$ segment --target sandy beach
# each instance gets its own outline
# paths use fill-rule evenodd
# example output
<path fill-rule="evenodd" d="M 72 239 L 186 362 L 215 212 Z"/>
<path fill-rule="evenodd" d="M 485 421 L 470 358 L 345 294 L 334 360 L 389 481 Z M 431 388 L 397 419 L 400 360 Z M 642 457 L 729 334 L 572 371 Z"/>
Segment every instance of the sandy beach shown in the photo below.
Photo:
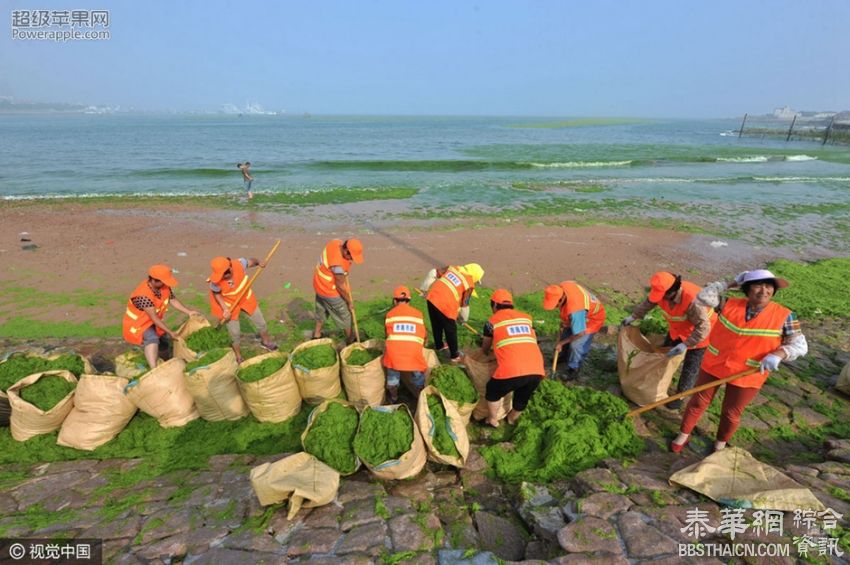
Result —
<path fill-rule="evenodd" d="M 5 206 L 0 213 L 0 253 L 4 266 L 0 279 L 5 286 L 50 293 L 91 290 L 103 295 L 96 316 L 119 319 L 126 294 L 143 278 L 149 265 L 165 262 L 178 272 L 179 293 L 204 293 L 210 258 L 218 255 L 263 257 L 278 237 L 283 243 L 271 266 L 256 283 L 260 296 L 274 296 L 282 309 L 292 297 L 311 299 L 312 268 L 323 245 L 331 238 L 360 237 L 365 245 L 365 262 L 352 270 L 352 285 L 360 298 L 375 298 L 388 293 L 399 283 L 416 284 L 427 270 L 436 265 L 478 262 L 486 269 L 485 287 L 508 287 L 518 294 L 537 290 L 550 283 L 568 279 L 580 280 L 604 296 L 607 290 L 627 293 L 637 299 L 650 275 L 661 268 L 686 273 L 704 283 L 747 266 L 775 259 L 777 255 L 731 240 L 720 246 L 716 237 L 637 227 L 600 225 L 579 227 L 492 222 L 487 227 L 463 222 L 371 222 L 368 207 L 314 206 L 295 214 L 215 209 L 182 204 L 176 206 L 124 203 L 28 203 Z M 58 307 L 21 304 L 35 320 L 80 322 L 91 318 L 93 309 L 70 305 Z M 16 313 L 16 305 L 5 303 L 0 310 L 0 324 Z M 28 232 L 31 242 L 20 242 L 22 232 Z M 372 203 L 371 213 L 381 209 L 381 201 Z"/>

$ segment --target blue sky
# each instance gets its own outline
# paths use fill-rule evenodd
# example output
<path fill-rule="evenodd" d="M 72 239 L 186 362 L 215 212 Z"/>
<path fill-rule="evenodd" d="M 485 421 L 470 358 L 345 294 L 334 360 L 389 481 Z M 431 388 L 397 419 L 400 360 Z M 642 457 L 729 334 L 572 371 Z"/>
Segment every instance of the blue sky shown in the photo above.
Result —
<path fill-rule="evenodd" d="M 785 103 L 797 109 L 850 109 L 850 72 L 846 69 L 850 43 L 850 2 L 840 0 L 809 2 L 765 1 L 624 2 L 412 0 L 226 1 L 85 1 L 4 0 L 2 13 L 7 31 L 0 35 L 0 95 L 29 100 L 129 106 L 149 110 L 216 110 L 226 103 L 242 106 L 248 101 L 291 113 L 585 116 L 719 117 L 766 112 Z M 11 39 L 11 11 L 26 9 L 110 9 L 111 40 L 98 42 L 19 41 Z"/>

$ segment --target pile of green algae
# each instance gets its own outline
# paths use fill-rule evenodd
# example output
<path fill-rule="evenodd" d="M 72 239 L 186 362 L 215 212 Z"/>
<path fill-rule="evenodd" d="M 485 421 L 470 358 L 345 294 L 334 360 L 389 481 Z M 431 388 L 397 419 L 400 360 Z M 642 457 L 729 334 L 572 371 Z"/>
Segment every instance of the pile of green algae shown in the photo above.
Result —
<path fill-rule="evenodd" d="M 230 350 L 230 348 L 217 348 L 208 351 L 199 358 L 188 363 L 184 368 L 184 372 L 190 373 L 197 368 L 211 365 L 224 357 Z"/>
<path fill-rule="evenodd" d="M 287 355 L 275 355 L 255 364 L 241 368 L 237 372 L 237 378 L 242 381 L 248 383 L 259 381 L 277 372 L 286 364 Z"/>
<path fill-rule="evenodd" d="M 522 481 L 544 483 L 563 478 L 570 478 L 580 471 L 596 466 L 600 461 L 609 458 L 619 459 L 637 456 L 643 449 L 643 441 L 637 437 L 632 421 L 626 418 L 628 406 L 624 400 L 609 393 L 578 386 L 565 387 L 560 383 L 545 378 L 540 384 L 519 419 L 510 441 L 513 445 L 510 449 L 500 445 L 482 447 L 481 452 L 495 475 L 505 482 L 514 483 Z"/>
<path fill-rule="evenodd" d="M 445 398 L 463 404 L 468 404 L 477 403 L 479 399 L 478 393 L 468 376 L 459 368 L 449 365 L 442 365 L 432 369 L 430 384 L 439 390 Z"/>
<path fill-rule="evenodd" d="M 354 451 L 364 461 L 370 465 L 377 466 L 387 461 L 396 460 L 410 449 L 413 442 L 414 425 L 412 419 L 407 411 L 403 409 L 391 411 L 378 410 L 367 408 L 362 414 L 359 428 L 354 440 Z"/>
<path fill-rule="evenodd" d="M 4 392 L 15 383 L 28 376 L 37 373 L 53 370 L 68 370 L 78 378 L 84 371 L 84 362 L 80 356 L 73 354 L 63 354 L 52 360 L 34 355 L 12 354 L 7 360 L 0 364 L 0 391 Z"/>
<path fill-rule="evenodd" d="M 359 419 L 357 410 L 353 407 L 334 402 L 328 405 L 327 409 L 316 417 L 310 426 L 304 441 L 304 450 L 342 474 L 352 474 L 356 469 L 357 462 L 353 444 L 357 429 Z"/>
<path fill-rule="evenodd" d="M 324 344 L 300 350 L 292 357 L 292 363 L 297 366 L 312 370 L 333 366 L 337 361 L 337 352 L 330 344 Z"/>
<path fill-rule="evenodd" d="M 70 393 L 75 389 L 75 383 L 69 381 L 57 375 L 47 375 L 41 377 L 36 382 L 21 389 L 20 394 L 22 399 L 43 411 L 46 412 L 52 409 Z"/>
<path fill-rule="evenodd" d="M 441 454 L 457 458 L 460 454 L 453 439 L 449 433 L 448 424 L 445 409 L 441 400 L 437 395 L 428 395 L 427 399 L 429 411 L 434 423 L 434 435 L 432 441 L 434 448 Z"/>
<path fill-rule="evenodd" d="M 381 356 L 383 353 L 381 350 L 372 348 L 354 348 L 346 359 L 346 364 L 349 365 L 362 366 Z"/>
<path fill-rule="evenodd" d="M 188 348 L 196 352 L 204 352 L 219 348 L 225 348 L 231 346 L 231 341 L 225 326 L 223 325 L 218 327 L 208 327 L 202 328 L 188 336 L 185 341 Z"/>

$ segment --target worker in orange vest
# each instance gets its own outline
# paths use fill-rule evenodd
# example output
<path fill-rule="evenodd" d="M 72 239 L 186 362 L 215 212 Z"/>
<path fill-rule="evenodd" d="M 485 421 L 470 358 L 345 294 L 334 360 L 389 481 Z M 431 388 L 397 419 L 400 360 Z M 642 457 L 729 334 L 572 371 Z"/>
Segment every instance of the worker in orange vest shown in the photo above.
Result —
<path fill-rule="evenodd" d="M 464 323 L 468 322 L 468 309 L 470 297 L 477 296 L 474 289 L 484 275 L 484 269 L 477 263 L 470 263 L 462 266 L 447 266 L 433 270 L 433 280 L 430 273 L 423 284 L 427 289 L 427 306 L 433 334 L 435 349 L 439 351 L 448 348 L 451 362 L 456 363 L 460 362 L 457 334 L 457 319 Z M 443 341 L 445 335 L 446 347 Z"/>
<path fill-rule="evenodd" d="M 261 347 L 269 351 L 275 351 L 279 348 L 272 342 L 267 330 L 267 324 L 252 288 L 245 292 L 238 304 L 235 303 L 248 285 L 247 269 L 254 267 L 265 267 L 265 263 L 255 258 L 240 258 L 235 261 L 228 257 L 219 256 L 213 259 L 210 264 L 212 271 L 207 281 L 209 285 L 209 298 L 211 310 L 214 317 L 225 322 L 238 364 L 243 360 L 240 347 L 241 334 L 239 316 L 244 310 L 257 330 L 261 340 Z"/>
<path fill-rule="evenodd" d="M 168 338 L 176 339 L 176 334 L 163 321 L 170 304 L 183 314 L 203 316 L 202 314 L 183 305 L 174 294 L 173 289 L 178 283 L 174 277 L 171 268 L 162 263 L 149 268 L 147 279 L 142 281 L 132 293 L 127 303 L 123 319 L 123 338 L 130 343 L 142 346 L 149 368 L 156 368 L 160 354 L 167 358 L 170 343 Z"/>
<path fill-rule="evenodd" d="M 694 386 L 708 342 L 708 338 L 712 327 L 717 318 L 715 310 L 694 300 L 702 288 L 691 282 L 682 280 L 682 276 L 666 272 L 657 272 L 650 278 L 650 291 L 647 299 L 633 310 L 632 314 L 622 321 L 623 326 L 631 325 L 635 321 L 640 320 L 656 306 L 660 308 L 668 324 L 669 330 L 662 346 L 673 348 L 667 353 L 668 357 L 685 354 L 677 387 L 677 392 L 688 390 Z M 682 400 L 668 402 L 667 407 L 677 409 L 681 407 Z"/>
<path fill-rule="evenodd" d="M 417 392 L 424 388 L 426 373 L 428 368 L 423 351 L 427 334 L 422 313 L 410 305 L 411 295 L 407 286 L 399 286 L 393 292 L 393 307 L 388 313 L 385 320 L 386 342 L 383 363 L 386 370 L 386 385 L 391 403 L 397 403 L 401 373 L 410 373 Z"/>
<path fill-rule="evenodd" d="M 738 427 L 743 411 L 756 395 L 772 371 L 776 371 L 782 361 L 792 361 L 806 354 L 808 350 L 807 342 L 796 316 L 791 310 L 773 301 L 776 291 L 788 287 L 788 282 L 765 269 L 741 272 L 734 280 L 710 283 L 698 294 L 696 300 L 709 307 L 716 307 L 724 290 L 740 287 L 746 298 L 728 298 L 709 337 L 709 342 L 696 383 L 698 386 L 750 370 L 756 371 L 726 383 L 714 451 L 724 449 Z M 718 388 L 713 387 L 695 394 L 687 404 L 678 436 L 669 445 L 671 452 L 680 453 L 690 439 L 690 434 L 703 413 L 709 406 Z"/>
<path fill-rule="evenodd" d="M 572 380 L 577 378 L 583 363 L 589 353 L 593 337 L 601 328 L 605 321 L 606 313 L 604 307 L 596 296 L 574 281 L 565 281 L 557 285 L 547 286 L 544 292 L 543 306 L 544 310 L 560 309 L 561 326 L 560 340 L 556 343 L 555 349 L 560 352 L 563 347 L 567 347 L 568 355 L 562 356 L 567 358 L 568 368 L 564 379 Z"/>
<path fill-rule="evenodd" d="M 486 397 L 489 415 L 486 421 L 490 426 L 498 427 L 499 423 L 496 416 L 500 407 L 500 400 L 513 391 L 513 407 L 506 417 L 509 424 L 514 425 L 544 376 L 544 363 L 530 316 L 514 308 L 512 294 L 504 289 L 497 289 L 491 296 L 490 304 L 493 314 L 484 326 L 482 346 L 482 351 L 486 354 L 493 350 L 498 364 L 486 387 Z"/>
<path fill-rule="evenodd" d="M 340 240 L 334 239 L 327 243 L 314 270 L 313 285 L 316 294 L 315 301 L 316 324 L 313 334 L 314 340 L 322 337 L 322 326 L 329 316 L 345 331 L 346 343 L 353 343 L 352 318 L 354 306 L 347 277 L 352 263 L 363 264 L 363 246 L 359 239 Z"/>

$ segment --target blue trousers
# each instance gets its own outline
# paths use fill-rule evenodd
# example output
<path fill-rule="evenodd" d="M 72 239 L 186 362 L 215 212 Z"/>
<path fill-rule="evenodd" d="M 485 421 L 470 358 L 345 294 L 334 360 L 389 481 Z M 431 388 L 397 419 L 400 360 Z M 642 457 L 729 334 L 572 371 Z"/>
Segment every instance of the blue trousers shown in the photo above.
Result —
<path fill-rule="evenodd" d="M 568 358 L 568 369 L 579 369 L 585 359 L 589 353 L 593 339 L 595 334 L 586 334 L 569 343 L 562 351 L 562 358 Z M 571 328 L 565 328 L 561 334 L 560 339 L 565 339 L 572 335 Z"/>

